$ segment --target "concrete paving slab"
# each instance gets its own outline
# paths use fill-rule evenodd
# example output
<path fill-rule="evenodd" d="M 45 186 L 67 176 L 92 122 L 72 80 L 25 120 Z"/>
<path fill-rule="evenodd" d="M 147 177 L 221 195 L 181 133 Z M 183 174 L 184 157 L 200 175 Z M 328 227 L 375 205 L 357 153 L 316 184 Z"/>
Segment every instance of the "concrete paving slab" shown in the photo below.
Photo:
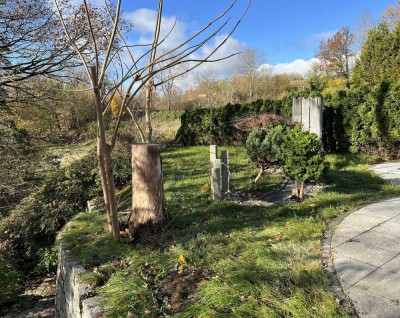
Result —
<path fill-rule="evenodd" d="M 360 280 L 355 286 L 360 288 L 365 289 L 371 292 L 394 302 L 400 302 L 400 275 L 386 270 L 378 269 L 369 275 Z"/>
<path fill-rule="evenodd" d="M 400 255 L 398 256 L 397 256 L 382 266 L 381 267 L 382 270 L 390 271 L 395 273 L 400 274 Z"/>
<path fill-rule="evenodd" d="M 379 231 L 375 228 L 354 238 L 353 240 L 361 243 L 388 251 L 392 251 L 400 253 L 400 237 L 394 237 L 390 234 Z"/>
<path fill-rule="evenodd" d="M 352 285 L 358 282 L 366 276 L 370 274 L 377 269 L 377 267 L 361 262 L 345 256 L 337 255 L 335 258 L 335 269 L 339 277 L 341 284 L 344 289 L 348 289 Z"/>
<path fill-rule="evenodd" d="M 351 224 L 349 224 L 345 226 L 340 225 L 335 229 L 335 233 L 333 237 L 339 236 L 344 237 L 348 239 L 351 239 L 363 233 L 364 233 L 370 229 L 370 227 L 366 226 L 368 227 L 351 226 Z"/>
<path fill-rule="evenodd" d="M 381 266 L 393 258 L 397 256 L 398 252 L 388 251 L 378 248 L 371 246 L 366 245 L 362 243 L 354 241 L 347 242 L 342 244 L 333 250 L 335 259 L 338 256 L 342 257 L 343 256 L 351 258 L 364 263 L 369 264 L 373 266 L 379 267 Z"/>
<path fill-rule="evenodd" d="M 352 287 L 347 292 L 349 296 L 352 300 L 355 307 L 360 316 L 360 317 L 371 318 L 399 318 L 400 308 L 396 303 L 392 301 L 379 296 L 363 289 L 356 287 Z"/>
<path fill-rule="evenodd" d="M 334 235 L 331 240 L 331 248 L 334 248 L 348 241 L 349 239 L 349 237 L 346 237 L 338 235 Z"/>
<path fill-rule="evenodd" d="M 336 228 L 331 239 L 331 253 L 333 257 L 333 262 L 344 292 L 348 294 L 360 316 L 364 318 L 400 318 L 400 198 L 398 197 L 365 206 L 354 212 L 344 219 Z M 388 162 L 372 166 L 371 170 L 384 179 L 394 183 L 400 185 L 400 162 Z"/>

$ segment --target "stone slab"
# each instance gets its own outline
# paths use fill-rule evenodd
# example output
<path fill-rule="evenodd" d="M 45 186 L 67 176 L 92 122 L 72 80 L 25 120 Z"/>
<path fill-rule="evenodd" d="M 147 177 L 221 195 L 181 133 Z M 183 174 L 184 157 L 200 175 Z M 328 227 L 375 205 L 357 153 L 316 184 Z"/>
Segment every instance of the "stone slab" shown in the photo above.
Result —
<path fill-rule="evenodd" d="M 400 274 L 400 255 L 397 256 L 382 266 L 381 267 L 382 270 L 384 270 L 392 272 L 399 274 Z"/>
<path fill-rule="evenodd" d="M 341 257 L 345 256 L 367 264 L 374 266 L 379 267 L 386 263 L 397 255 L 398 252 L 388 251 L 378 248 L 371 246 L 366 245 L 362 243 L 354 241 L 350 241 L 340 245 L 339 247 L 333 249 L 334 254 L 334 258 Z"/>
<path fill-rule="evenodd" d="M 223 150 L 222 152 L 221 150 L 221 189 L 223 193 L 225 193 L 229 192 L 229 180 L 230 176 L 229 165 L 229 153 L 227 150 Z"/>
<path fill-rule="evenodd" d="M 400 301 L 400 275 L 386 270 L 381 269 L 377 269 L 377 270 L 360 280 L 355 286 L 369 291 L 382 297 L 394 301 Z"/>
<path fill-rule="evenodd" d="M 306 98 L 302 98 L 302 117 L 301 124 L 302 122 L 303 131 L 309 131 L 310 129 L 310 113 L 309 100 Z"/>
<path fill-rule="evenodd" d="M 295 122 L 301 123 L 302 121 L 302 105 L 301 98 L 295 98 L 293 99 L 292 108 L 292 120 Z"/>
<path fill-rule="evenodd" d="M 347 292 L 360 316 L 366 318 L 396 318 L 400 317 L 400 307 L 392 301 L 385 298 L 379 296 L 364 289 L 356 287 L 352 287 Z"/>
<path fill-rule="evenodd" d="M 218 146 L 216 145 L 210 145 L 210 162 L 212 166 L 214 162 L 217 159 L 218 155 Z"/>
<path fill-rule="evenodd" d="M 341 284 L 344 289 L 348 289 L 352 285 L 358 282 L 366 276 L 370 274 L 377 269 L 377 267 L 361 262 L 345 256 L 337 255 L 334 260 L 335 262 L 335 269 L 339 277 Z"/>
<path fill-rule="evenodd" d="M 400 253 L 400 237 L 395 237 L 389 234 L 380 231 L 376 228 L 371 230 L 356 237 L 354 240 L 361 243 L 381 249 L 388 251 L 392 251 Z"/>

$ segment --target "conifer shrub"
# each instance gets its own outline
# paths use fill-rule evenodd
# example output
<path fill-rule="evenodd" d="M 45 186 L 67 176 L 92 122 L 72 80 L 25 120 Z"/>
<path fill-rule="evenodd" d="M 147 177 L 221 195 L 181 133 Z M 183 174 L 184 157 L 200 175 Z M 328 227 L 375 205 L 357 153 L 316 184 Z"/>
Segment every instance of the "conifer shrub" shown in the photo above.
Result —
<path fill-rule="evenodd" d="M 326 168 L 324 161 L 324 156 L 322 152 L 322 145 L 316 134 L 301 130 L 301 128 L 297 126 L 289 131 L 284 138 L 281 150 L 282 167 L 285 175 L 290 179 L 296 181 L 296 194 L 299 200 L 302 200 L 304 195 L 304 186 L 306 181 L 318 181 L 321 179 Z"/>
<path fill-rule="evenodd" d="M 280 164 L 281 149 L 285 134 L 287 130 L 287 127 L 282 125 L 278 125 L 267 129 L 253 130 L 249 135 L 246 142 L 246 151 L 251 161 L 259 168 L 259 172 L 253 183 L 253 187 L 264 174 L 267 169 L 274 166 L 276 167 Z"/>

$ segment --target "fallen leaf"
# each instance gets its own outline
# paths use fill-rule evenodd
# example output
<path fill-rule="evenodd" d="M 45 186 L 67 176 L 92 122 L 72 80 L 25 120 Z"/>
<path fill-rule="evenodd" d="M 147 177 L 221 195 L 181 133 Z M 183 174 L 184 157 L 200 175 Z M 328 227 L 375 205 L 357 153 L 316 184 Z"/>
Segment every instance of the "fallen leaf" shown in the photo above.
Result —
<path fill-rule="evenodd" d="M 181 254 L 178 258 L 178 260 L 182 265 L 186 264 L 186 261 L 184 256 L 182 255 Z"/>

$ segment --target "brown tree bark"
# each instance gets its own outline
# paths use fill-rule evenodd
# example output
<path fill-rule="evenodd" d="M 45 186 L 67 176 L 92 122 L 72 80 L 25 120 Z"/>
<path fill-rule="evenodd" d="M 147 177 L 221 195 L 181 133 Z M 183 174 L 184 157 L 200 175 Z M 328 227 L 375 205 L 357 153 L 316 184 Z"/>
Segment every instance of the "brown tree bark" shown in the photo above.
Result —
<path fill-rule="evenodd" d="M 302 201 L 304 196 L 304 186 L 305 182 L 303 181 L 301 181 L 300 188 L 299 197 L 299 201 Z"/>
<path fill-rule="evenodd" d="M 268 168 L 266 167 L 260 167 L 259 173 L 258 174 L 254 180 L 253 181 L 253 188 L 257 187 L 256 186 L 256 184 L 259 180 L 264 174 L 266 169 Z"/>
<path fill-rule="evenodd" d="M 163 183 L 161 159 L 161 146 L 156 144 L 142 143 L 132 145 L 132 210 L 129 219 L 129 229 L 133 237 L 143 238 L 158 232 L 161 227 L 166 223 L 169 217 L 166 207 L 163 187 Z"/>
<path fill-rule="evenodd" d="M 102 110 L 101 95 L 100 88 L 98 84 L 98 75 L 95 67 L 91 67 L 90 69 L 96 108 L 98 129 L 97 136 L 97 152 L 99 171 L 100 178 L 102 186 L 104 200 L 108 222 L 109 231 L 115 239 L 119 238 L 119 233 L 120 235 L 115 192 L 115 187 L 111 163 L 111 146 L 107 144 L 106 139 L 104 122 Z"/>
<path fill-rule="evenodd" d="M 147 144 L 152 142 L 152 129 L 151 118 L 152 98 L 153 84 L 153 80 L 151 79 L 146 83 L 145 88 L 145 110 L 146 130 L 146 140 Z"/>

